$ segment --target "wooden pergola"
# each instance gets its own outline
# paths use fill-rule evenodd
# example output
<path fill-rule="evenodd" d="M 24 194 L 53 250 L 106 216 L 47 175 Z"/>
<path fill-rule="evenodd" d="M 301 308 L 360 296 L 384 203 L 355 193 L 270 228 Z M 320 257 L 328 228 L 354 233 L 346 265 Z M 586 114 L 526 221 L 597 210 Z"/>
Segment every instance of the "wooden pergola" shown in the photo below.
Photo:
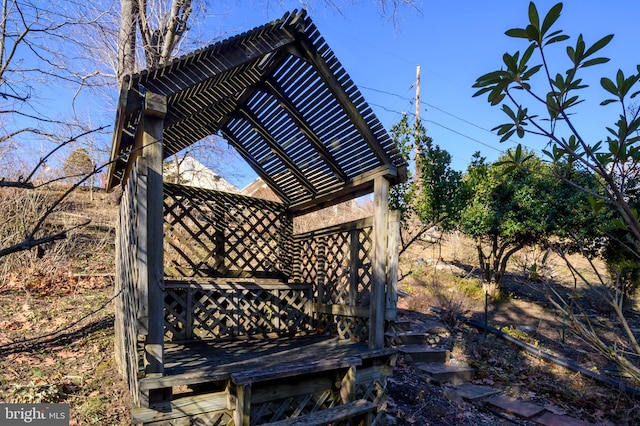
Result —
<path fill-rule="evenodd" d="M 316 424 L 358 419 L 369 425 L 379 416 L 393 350 L 385 347 L 385 327 L 396 317 L 398 220 L 387 204 L 389 186 L 406 180 L 406 164 L 385 130 L 305 12 L 287 13 L 283 18 L 125 79 L 120 95 L 107 186 L 123 186 L 117 240 L 117 280 L 116 356 L 132 392 L 135 422 L 150 424 L 190 424 L 195 418 L 216 424 Z M 211 134 L 224 137 L 281 199 L 281 203 L 162 182 L 162 166 L 165 159 Z M 293 234 L 294 217 L 373 193 L 373 217 L 301 234 Z"/>

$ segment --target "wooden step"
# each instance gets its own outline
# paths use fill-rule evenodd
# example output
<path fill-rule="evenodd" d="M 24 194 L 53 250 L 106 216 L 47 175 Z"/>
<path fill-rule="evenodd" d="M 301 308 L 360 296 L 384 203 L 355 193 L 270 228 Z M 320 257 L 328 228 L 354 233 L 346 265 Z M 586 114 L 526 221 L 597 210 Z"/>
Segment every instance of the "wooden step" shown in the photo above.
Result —
<path fill-rule="evenodd" d="M 330 424 L 360 417 L 366 417 L 362 424 L 366 425 L 370 425 L 373 418 L 373 414 L 377 407 L 373 402 L 361 399 L 356 401 L 336 406 L 332 408 L 311 413 L 306 415 L 266 424 L 263 426 L 324 426 Z"/>
<path fill-rule="evenodd" d="M 314 373 L 339 369 L 344 368 L 357 367 L 362 365 L 362 359 L 355 357 L 344 357 L 346 358 L 328 359 L 311 362 L 281 364 L 274 367 L 248 370 L 231 374 L 231 378 L 234 383 L 240 385 L 244 385 L 289 377 L 297 376 Z"/>
<path fill-rule="evenodd" d="M 421 345 L 404 345 L 396 347 L 398 353 L 405 356 L 405 359 L 409 364 L 414 363 L 444 363 L 448 362 L 450 358 L 450 351 L 446 349 Z"/>
<path fill-rule="evenodd" d="M 440 384 L 445 383 L 450 383 L 454 385 L 461 384 L 470 381 L 475 374 L 475 369 L 467 366 L 448 363 L 445 364 L 441 363 L 426 363 L 424 364 L 417 364 L 416 368 L 428 374 L 433 381 Z"/>
<path fill-rule="evenodd" d="M 146 423 L 164 421 L 169 421 L 175 419 L 216 411 L 229 410 L 228 405 L 228 394 L 225 392 L 212 393 L 186 397 L 181 398 L 170 401 L 169 409 L 165 411 L 160 411 L 150 408 L 138 407 L 132 409 L 132 424 Z"/>

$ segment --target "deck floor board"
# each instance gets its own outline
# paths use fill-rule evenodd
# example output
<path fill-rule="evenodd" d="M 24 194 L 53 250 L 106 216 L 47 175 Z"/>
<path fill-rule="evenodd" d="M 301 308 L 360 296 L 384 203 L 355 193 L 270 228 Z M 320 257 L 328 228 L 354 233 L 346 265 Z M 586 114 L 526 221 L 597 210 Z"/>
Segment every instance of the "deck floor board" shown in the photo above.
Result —
<path fill-rule="evenodd" d="M 215 373 L 221 377 L 228 377 L 235 372 L 239 372 L 253 369 L 274 367 L 286 363 L 299 363 L 348 357 L 359 357 L 363 359 L 393 353 L 393 349 L 370 350 L 366 343 L 350 341 L 324 335 L 315 335 L 311 336 L 250 339 L 217 342 L 207 341 L 183 343 L 165 343 L 165 364 L 164 376 L 187 374 L 208 374 Z"/>

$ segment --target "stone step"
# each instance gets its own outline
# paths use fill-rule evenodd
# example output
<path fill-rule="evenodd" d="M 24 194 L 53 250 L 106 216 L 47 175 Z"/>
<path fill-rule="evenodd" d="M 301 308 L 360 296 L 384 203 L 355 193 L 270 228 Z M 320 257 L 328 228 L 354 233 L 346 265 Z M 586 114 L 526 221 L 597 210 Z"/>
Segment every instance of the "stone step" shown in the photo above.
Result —
<path fill-rule="evenodd" d="M 409 331 L 405 332 L 398 332 L 389 336 L 394 345 L 431 345 L 437 343 L 437 339 L 435 339 L 429 334 L 422 332 Z"/>
<path fill-rule="evenodd" d="M 427 373 L 431 379 L 438 384 L 449 383 L 456 385 L 471 381 L 475 373 L 475 369 L 465 365 L 448 363 L 447 364 L 439 363 L 426 363 L 422 364 L 417 364 L 416 368 L 423 372 Z"/>
<path fill-rule="evenodd" d="M 459 385 L 455 385 L 454 388 L 455 392 L 464 399 L 470 401 L 475 401 L 495 395 L 500 393 L 502 390 L 491 387 L 480 385 L 476 385 L 469 383 L 464 383 Z"/>
<path fill-rule="evenodd" d="M 449 361 L 450 357 L 450 351 L 446 349 L 421 345 L 403 345 L 395 347 L 399 353 L 405 357 L 405 361 L 410 364 L 421 363 L 445 363 Z"/>

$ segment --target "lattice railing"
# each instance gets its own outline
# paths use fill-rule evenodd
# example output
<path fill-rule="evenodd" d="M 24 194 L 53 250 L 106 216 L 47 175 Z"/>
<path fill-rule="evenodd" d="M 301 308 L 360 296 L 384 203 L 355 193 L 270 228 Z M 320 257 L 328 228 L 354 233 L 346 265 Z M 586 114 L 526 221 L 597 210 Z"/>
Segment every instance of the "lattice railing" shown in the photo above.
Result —
<path fill-rule="evenodd" d="M 169 281 L 165 282 L 165 336 L 167 340 L 178 341 L 200 339 L 219 340 L 229 338 L 270 334 L 289 335 L 309 331 L 312 323 L 311 287 L 307 285 L 295 284 L 240 281 L 221 280 L 204 283 Z"/>
<path fill-rule="evenodd" d="M 356 340 L 367 340 L 369 332 L 369 311 L 372 277 L 371 259 L 372 237 L 372 219 L 368 218 L 294 236 L 294 280 L 312 285 L 314 297 L 315 323 L 317 329 L 337 334 L 342 338 Z"/>
<path fill-rule="evenodd" d="M 165 243 L 165 277 L 237 277 L 284 278 L 291 276 L 291 249 L 292 221 L 288 218 L 284 204 L 223 192 L 164 183 Z"/>

